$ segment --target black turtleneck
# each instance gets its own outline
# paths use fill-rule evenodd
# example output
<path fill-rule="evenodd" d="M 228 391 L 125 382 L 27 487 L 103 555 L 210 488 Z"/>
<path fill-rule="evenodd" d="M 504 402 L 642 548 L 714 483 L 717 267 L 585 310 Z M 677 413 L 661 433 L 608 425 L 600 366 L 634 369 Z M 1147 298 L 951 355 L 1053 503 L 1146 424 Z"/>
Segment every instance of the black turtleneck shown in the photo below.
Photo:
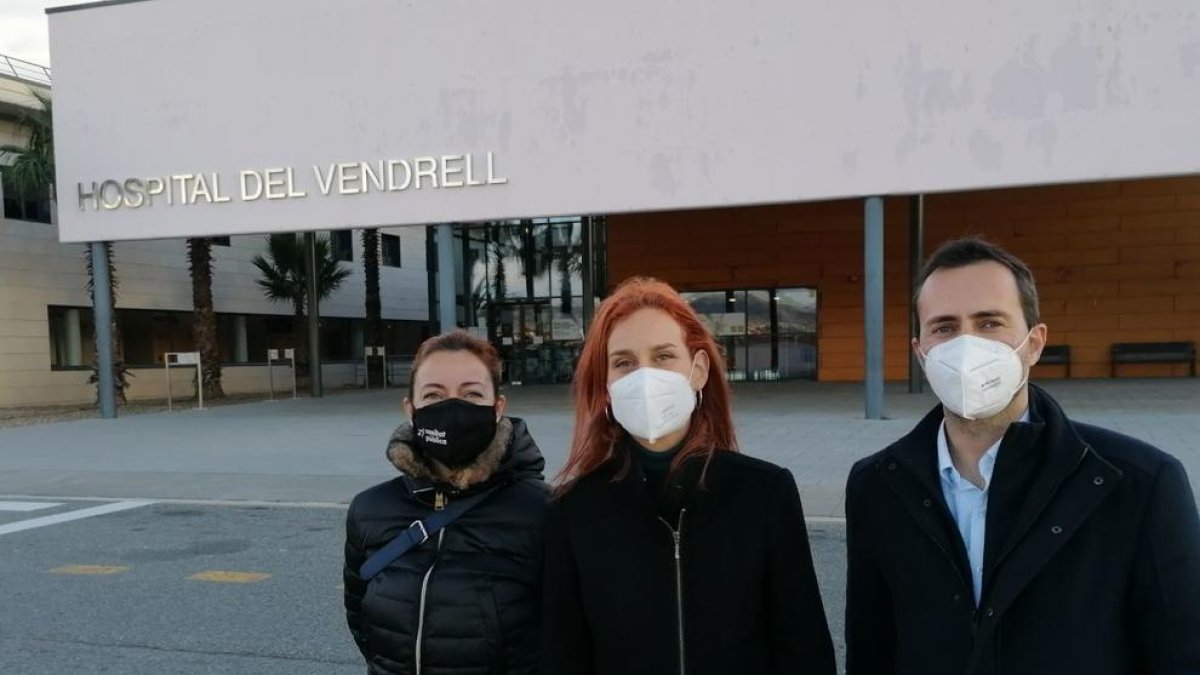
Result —
<path fill-rule="evenodd" d="M 674 458 L 683 444 L 682 442 L 664 451 L 652 451 L 631 439 L 634 460 L 638 463 L 646 480 L 646 486 L 652 495 L 656 496 L 660 494 Z"/>

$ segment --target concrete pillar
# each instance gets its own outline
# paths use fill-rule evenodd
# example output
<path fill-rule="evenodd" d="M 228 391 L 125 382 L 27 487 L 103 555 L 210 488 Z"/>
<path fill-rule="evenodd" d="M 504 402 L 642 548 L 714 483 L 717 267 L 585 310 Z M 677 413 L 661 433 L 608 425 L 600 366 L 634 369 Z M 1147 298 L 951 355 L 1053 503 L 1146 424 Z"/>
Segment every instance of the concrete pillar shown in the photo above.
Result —
<path fill-rule="evenodd" d="M 457 326 L 457 304 L 455 286 L 455 275 L 453 251 L 453 224 L 438 224 L 437 229 L 437 276 L 439 333 L 446 333 L 454 330 Z"/>
<path fill-rule="evenodd" d="M 108 252 L 103 242 L 92 242 L 91 246 L 94 275 L 93 301 L 98 373 L 99 400 L 101 417 L 105 419 L 115 419 L 117 415 L 113 352 L 113 309 L 109 292 L 110 282 Z"/>
<path fill-rule="evenodd" d="M 864 289 L 865 367 L 865 410 L 867 419 L 884 419 L 884 209 L 883 198 L 870 196 L 865 202 L 864 262 L 865 278 Z"/>
<path fill-rule="evenodd" d="M 910 287 L 909 292 L 910 304 L 910 337 L 919 337 L 919 324 L 916 318 L 914 298 L 919 277 L 924 263 L 923 256 L 924 224 L 924 206 L 923 195 L 914 195 L 909 198 L 909 271 Z M 916 355 L 910 348 L 909 362 L 908 393 L 922 393 L 924 386 L 922 367 Z"/>
<path fill-rule="evenodd" d="M 66 366 L 83 366 L 83 352 L 81 322 L 81 311 L 76 308 L 66 309 L 66 335 L 67 343 Z"/>
<path fill-rule="evenodd" d="M 233 319 L 234 343 L 234 363 L 245 363 L 249 361 L 248 338 L 246 319 L 245 315 L 236 315 Z"/>
<path fill-rule="evenodd" d="M 308 275 L 308 295 L 307 299 L 308 323 L 309 358 L 310 393 L 313 398 L 318 398 L 323 395 L 319 324 L 320 318 L 318 283 L 317 274 L 318 267 L 316 255 L 316 235 L 311 231 L 304 234 L 305 253 Z"/>

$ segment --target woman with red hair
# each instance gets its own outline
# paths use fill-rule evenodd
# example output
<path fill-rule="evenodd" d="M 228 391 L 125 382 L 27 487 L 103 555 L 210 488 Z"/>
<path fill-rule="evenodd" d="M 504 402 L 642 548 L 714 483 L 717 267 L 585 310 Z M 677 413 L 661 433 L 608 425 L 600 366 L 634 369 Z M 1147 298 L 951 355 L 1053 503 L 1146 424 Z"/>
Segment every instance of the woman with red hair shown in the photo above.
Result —
<path fill-rule="evenodd" d="M 666 283 L 637 277 L 624 283 L 602 304 L 589 331 L 575 375 L 576 418 L 572 448 L 547 519 L 543 581 L 542 672 L 551 675 L 607 675 L 836 673 L 834 654 L 813 567 L 798 490 L 790 471 L 738 453 L 723 360 L 713 339 L 689 304 Z"/>

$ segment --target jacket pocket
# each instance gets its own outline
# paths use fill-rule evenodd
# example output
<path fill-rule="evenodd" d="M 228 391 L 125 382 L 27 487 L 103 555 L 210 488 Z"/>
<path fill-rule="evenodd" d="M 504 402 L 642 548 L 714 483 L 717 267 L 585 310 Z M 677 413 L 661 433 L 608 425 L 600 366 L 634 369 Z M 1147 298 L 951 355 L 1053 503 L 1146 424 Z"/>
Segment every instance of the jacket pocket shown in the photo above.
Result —
<path fill-rule="evenodd" d="M 506 672 L 506 659 L 504 647 L 504 638 L 501 627 L 498 605 L 494 593 L 490 587 L 484 587 L 477 590 L 477 604 L 480 610 L 485 639 L 488 649 L 492 665 L 491 672 L 500 675 Z"/>
<path fill-rule="evenodd" d="M 359 619 L 363 636 L 369 640 L 371 631 L 373 610 L 372 612 L 372 607 L 380 585 L 380 579 L 377 575 L 369 581 L 362 597 L 359 610 Z"/>

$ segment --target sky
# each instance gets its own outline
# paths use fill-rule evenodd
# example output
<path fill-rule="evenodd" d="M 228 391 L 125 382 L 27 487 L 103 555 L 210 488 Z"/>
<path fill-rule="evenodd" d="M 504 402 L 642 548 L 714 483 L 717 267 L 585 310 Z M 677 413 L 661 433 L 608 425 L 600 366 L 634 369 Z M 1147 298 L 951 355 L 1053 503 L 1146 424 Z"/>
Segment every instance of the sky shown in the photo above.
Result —
<path fill-rule="evenodd" d="M 47 66 L 51 65 L 49 55 L 47 18 L 45 12 L 46 7 L 79 4 L 84 0 L 0 0 L 0 54 Z"/>

